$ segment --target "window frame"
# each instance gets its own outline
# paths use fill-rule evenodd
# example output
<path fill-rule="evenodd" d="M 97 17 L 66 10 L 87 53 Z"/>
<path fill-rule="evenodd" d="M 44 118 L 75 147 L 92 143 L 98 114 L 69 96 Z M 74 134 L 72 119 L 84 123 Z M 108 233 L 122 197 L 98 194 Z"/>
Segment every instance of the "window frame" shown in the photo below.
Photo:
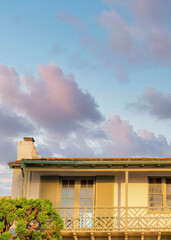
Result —
<path fill-rule="evenodd" d="M 149 176 L 148 179 L 148 212 L 151 213 L 162 213 L 162 214 L 166 212 L 171 212 L 171 206 L 167 206 L 166 201 L 167 194 L 166 190 L 167 186 L 167 179 L 171 179 L 171 176 Z M 163 195 L 162 196 L 162 205 L 160 206 L 150 206 L 150 202 L 149 197 L 151 195 L 150 190 L 150 178 L 161 178 L 161 194 L 160 193 L 156 194 L 153 195 Z"/>
<path fill-rule="evenodd" d="M 95 192 L 96 184 L 95 177 L 79 176 L 63 176 L 65 177 L 60 177 L 59 182 L 59 201 L 58 203 L 60 207 L 62 207 L 64 206 L 61 206 L 62 200 L 62 181 L 65 180 L 75 180 L 75 186 L 74 190 L 75 188 L 74 201 L 74 206 L 71 206 L 71 208 L 73 207 L 77 207 L 81 208 L 80 203 L 81 184 L 81 180 L 93 180 L 93 202 L 92 206 L 89 207 L 92 208 L 95 206 L 96 195 L 95 197 L 96 190 Z M 87 208 L 90 206 L 84 206 Z M 83 205 L 82 208 L 84 208 Z"/>

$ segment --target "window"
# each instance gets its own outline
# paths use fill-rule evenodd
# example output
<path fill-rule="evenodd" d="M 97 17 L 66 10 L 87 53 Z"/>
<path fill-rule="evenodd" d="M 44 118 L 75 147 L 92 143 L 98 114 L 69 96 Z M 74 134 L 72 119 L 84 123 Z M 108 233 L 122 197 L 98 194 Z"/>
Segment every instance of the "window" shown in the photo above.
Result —
<path fill-rule="evenodd" d="M 162 206 L 163 205 L 163 201 L 162 184 L 162 178 L 149 178 L 149 206 L 154 207 L 158 206 Z"/>
<path fill-rule="evenodd" d="M 72 178 L 67 178 L 61 179 L 61 207 L 85 207 L 91 206 L 90 207 L 94 205 L 93 198 L 94 200 L 94 181 L 93 179 L 85 178 L 79 178 L 81 177 L 75 178 L 75 179 L 71 177 Z"/>
<path fill-rule="evenodd" d="M 150 177 L 149 180 L 149 207 L 171 207 L 171 178 L 163 177 Z"/>
<path fill-rule="evenodd" d="M 93 209 L 91 208 L 94 204 L 93 199 L 94 201 L 94 180 L 89 178 L 84 177 L 86 178 L 79 177 L 75 178 L 71 177 L 69 178 L 65 178 L 61 179 L 60 184 L 61 182 L 61 204 L 62 210 L 61 215 L 64 221 L 65 225 L 65 227 L 70 228 L 74 226 L 79 226 L 80 228 L 91 227 L 92 225 L 92 217 Z M 76 208 L 79 207 L 81 208 Z"/>

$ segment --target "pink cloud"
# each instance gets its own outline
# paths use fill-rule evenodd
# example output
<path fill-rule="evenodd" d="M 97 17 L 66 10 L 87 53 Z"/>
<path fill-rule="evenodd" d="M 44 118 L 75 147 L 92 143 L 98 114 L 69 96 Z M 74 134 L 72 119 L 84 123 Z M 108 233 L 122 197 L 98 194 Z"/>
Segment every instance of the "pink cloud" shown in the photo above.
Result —
<path fill-rule="evenodd" d="M 108 45 L 114 52 L 119 53 L 123 55 L 127 55 L 131 53 L 133 48 L 132 36 L 131 31 L 131 26 L 126 22 L 124 18 L 119 15 L 114 9 L 107 11 L 103 11 L 101 16 L 99 17 L 99 21 L 101 25 L 102 26 L 108 30 L 108 34 L 109 36 L 108 41 Z"/>
<path fill-rule="evenodd" d="M 143 64 L 152 63 L 150 62 L 156 63 L 171 64 L 171 33 L 168 27 L 168 19 L 170 18 L 170 14 L 169 10 L 171 7 L 171 1 L 169 0 L 164 1 L 154 0 L 145 1 L 143 0 L 118 1 L 112 0 L 105 0 L 104 3 L 109 5 L 111 8 L 108 10 L 103 11 L 98 19 L 101 27 L 105 30 L 107 34 L 107 38 L 106 43 L 107 49 L 113 53 L 113 58 L 122 59 L 128 63 L 132 65 Z M 117 6 L 124 8 L 124 12 L 126 10 L 130 16 L 129 19 L 124 13 L 123 17 L 115 8 Z"/>
<path fill-rule="evenodd" d="M 52 64 L 48 66 L 39 65 L 38 68 L 39 79 L 36 79 L 32 76 L 28 76 L 20 77 L 13 68 L 11 68 L 1 65 L 0 68 L 0 97 L 3 103 L 8 105 L 8 107 L 14 109 L 20 113 L 28 117 L 33 121 L 45 128 L 65 132 L 73 130 L 81 126 L 85 122 L 98 122 L 102 120 L 102 116 L 98 110 L 98 106 L 92 96 L 87 92 L 84 93 L 79 87 L 75 81 L 73 75 L 64 76 L 63 72 L 56 65 Z M 23 85 L 21 89 L 21 81 Z M 27 89 L 27 91 L 22 89 Z"/>
<path fill-rule="evenodd" d="M 128 121 L 122 120 L 121 120 L 119 116 L 115 115 L 112 115 L 110 119 L 105 123 L 105 130 L 108 140 L 103 143 L 103 154 L 114 157 L 120 156 L 124 157 L 125 156 L 129 157 L 130 156 L 170 156 L 171 152 L 171 144 L 168 144 L 166 139 L 163 135 L 159 135 L 157 138 L 153 133 L 142 130 L 135 132 L 133 128 Z"/>
<path fill-rule="evenodd" d="M 170 156 L 171 152 L 171 144 L 167 142 L 166 138 L 162 135 L 157 136 L 153 133 L 147 131 L 143 129 L 136 132 L 132 126 L 129 121 L 123 120 L 117 115 L 112 115 L 109 120 L 105 122 L 101 125 L 96 125 L 96 127 L 88 127 L 77 131 L 71 134 L 67 137 L 57 137 L 53 139 L 52 137 L 48 137 L 49 140 L 47 145 L 39 146 L 39 154 L 41 151 L 45 155 L 44 151 L 51 155 L 61 156 L 80 157 L 134 157 L 138 156 L 143 157 L 166 157 Z M 56 142 L 56 138 L 60 139 L 60 142 Z"/>
<path fill-rule="evenodd" d="M 157 28 L 153 28 L 155 29 L 151 29 L 151 30 L 147 36 L 145 41 L 147 46 L 148 46 L 149 51 L 155 60 L 159 61 L 163 63 L 171 63 L 171 35 L 165 30 Z"/>
<path fill-rule="evenodd" d="M 134 107 L 138 110 L 147 112 L 161 119 L 171 119 L 171 94 L 167 95 L 165 95 L 159 92 L 154 89 L 149 87 L 150 88 L 147 88 L 144 94 L 134 103 L 131 105 Z"/>

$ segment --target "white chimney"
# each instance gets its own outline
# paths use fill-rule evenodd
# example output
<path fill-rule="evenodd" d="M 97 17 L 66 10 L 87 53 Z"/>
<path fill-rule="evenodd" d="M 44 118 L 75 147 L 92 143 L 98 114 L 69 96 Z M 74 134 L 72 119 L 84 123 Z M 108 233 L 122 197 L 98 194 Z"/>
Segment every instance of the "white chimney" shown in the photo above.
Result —
<path fill-rule="evenodd" d="M 24 141 L 20 141 L 18 145 L 17 154 L 17 160 L 26 159 L 33 159 L 38 157 L 38 154 L 35 146 L 34 145 L 34 138 L 30 137 L 24 137 Z"/>

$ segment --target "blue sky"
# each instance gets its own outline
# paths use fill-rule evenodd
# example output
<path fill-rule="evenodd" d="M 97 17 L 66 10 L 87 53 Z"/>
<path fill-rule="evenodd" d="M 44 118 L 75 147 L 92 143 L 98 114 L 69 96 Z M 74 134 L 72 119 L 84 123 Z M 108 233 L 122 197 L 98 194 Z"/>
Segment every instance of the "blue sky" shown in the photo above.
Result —
<path fill-rule="evenodd" d="M 0 44 L 0 150 L 1 157 L 0 170 L 3 175 L 0 179 L 0 195 L 10 194 L 11 171 L 8 170 L 7 163 L 16 159 L 17 143 L 25 136 L 34 136 L 39 155 L 46 156 L 101 157 L 125 157 L 146 156 L 169 157 L 171 153 L 171 89 L 170 85 L 171 69 L 171 18 L 169 11 L 171 4 L 171 0 L 128 0 L 43 0 L 30 1 L 16 0 L 1 0 L 0 5 L 0 27 L 1 31 Z"/>

